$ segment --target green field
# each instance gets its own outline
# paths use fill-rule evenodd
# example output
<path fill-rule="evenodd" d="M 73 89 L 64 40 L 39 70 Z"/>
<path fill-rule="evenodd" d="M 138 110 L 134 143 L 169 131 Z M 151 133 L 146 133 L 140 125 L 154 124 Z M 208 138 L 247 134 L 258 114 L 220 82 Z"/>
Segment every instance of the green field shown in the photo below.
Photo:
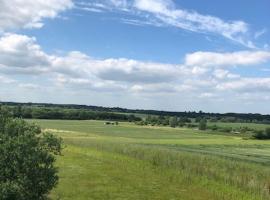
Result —
<path fill-rule="evenodd" d="M 263 130 L 267 127 L 270 127 L 270 125 L 264 124 L 248 123 L 233 123 L 217 122 L 209 122 L 208 125 L 216 125 L 220 127 L 229 127 L 234 128 L 232 129 L 243 127 L 241 128 L 245 127 L 257 130 Z"/>
<path fill-rule="evenodd" d="M 62 156 L 58 157 L 57 164 L 59 168 L 60 177 L 59 186 L 49 195 L 53 199 L 90 199 L 145 200 L 151 199 L 164 200 L 175 200 L 179 199 L 188 200 L 207 200 L 211 199 L 222 200 L 243 200 L 270 199 L 270 141 L 259 141 L 248 139 L 243 139 L 237 136 L 228 136 L 189 129 L 162 127 L 143 127 L 128 123 L 121 123 L 117 126 L 105 125 L 100 121 L 32 120 L 43 128 L 60 136 L 64 139 L 65 148 Z"/>

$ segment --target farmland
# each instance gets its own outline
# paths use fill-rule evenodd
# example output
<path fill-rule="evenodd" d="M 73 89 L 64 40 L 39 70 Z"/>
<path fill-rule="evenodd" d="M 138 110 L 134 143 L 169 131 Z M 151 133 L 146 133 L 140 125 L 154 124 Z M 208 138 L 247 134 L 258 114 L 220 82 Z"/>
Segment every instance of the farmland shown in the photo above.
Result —
<path fill-rule="evenodd" d="M 132 123 L 122 122 L 118 126 L 106 125 L 101 121 L 51 120 L 30 120 L 41 126 L 44 130 L 49 131 L 63 138 L 65 146 L 62 156 L 57 157 L 60 178 L 59 185 L 52 192 L 50 196 L 53 199 L 163 199 L 181 199 L 185 200 L 198 199 L 215 199 L 242 200 L 270 199 L 270 141 L 261 141 L 244 138 L 234 135 L 228 135 L 216 134 L 212 131 L 201 131 L 184 128 L 176 128 L 152 126 L 137 126 Z"/>

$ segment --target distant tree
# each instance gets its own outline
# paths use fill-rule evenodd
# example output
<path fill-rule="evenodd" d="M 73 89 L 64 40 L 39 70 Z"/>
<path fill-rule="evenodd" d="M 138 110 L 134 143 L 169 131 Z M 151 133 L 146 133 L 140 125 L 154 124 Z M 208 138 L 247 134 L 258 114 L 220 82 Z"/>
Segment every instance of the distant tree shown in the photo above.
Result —
<path fill-rule="evenodd" d="M 265 136 L 264 132 L 261 130 L 258 131 L 257 130 L 253 136 L 255 139 L 261 140 L 266 139 Z"/>
<path fill-rule="evenodd" d="M 217 117 L 211 117 L 210 120 L 210 122 L 217 122 L 218 121 Z"/>
<path fill-rule="evenodd" d="M 128 121 L 130 122 L 135 121 L 136 118 L 134 114 L 130 114 L 132 115 L 128 115 Z"/>
<path fill-rule="evenodd" d="M 267 128 L 263 131 L 262 130 L 256 131 L 254 135 L 252 136 L 256 139 L 260 139 L 261 140 L 265 139 L 263 140 L 270 139 L 270 127 L 269 127 Z"/>
<path fill-rule="evenodd" d="M 145 120 L 146 123 L 149 124 L 152 122 L 152 116 L 151 115 L 147 115 L 146 119 Z"/>
<path fill-rule="evenodd" d="M 169 121 L 170 127 L 171 127 L 175 128 L 177 125 L 177 117 L 171 117 Z"/>
<path fill-rule="evenodd" d="M 57 183 L 58 179 L 57 170 L 54 165 L 55 161 L 55 155 L 60 154 L 61 148 L 61 140 L 48 133 L 41 133 L 40 128 L 34 125 L 26 123 L 23 119 L 12 119 L 7 114 L 0 110 L 0 200 L 42 200 L 46 199 L 46 196 Z"/>
<path fill-rule="evenodd" d="M 267 127 L 265 130 L 265 134 L 266 138 L 270 139 L 270 127 Z"/>
<path fill-rule="evenodd" d="M 22 118 L 22 108 L 19 104 L 18 106 L 15 106 L 13 112 L 14 117 L 20 118 L 21 116 Z"/>
<path fill-rule="evenodd" d="M 214 131 L 218 130 L 218 127 L 215 123 L 214 125 L 209 127 L 210 129 Z"/>
<path fill-rule="evenodd" d="M 207 120 L 205 119 L 201 119 L 199 123 L 199 130 L 206 130 L 207 126 Z"/>

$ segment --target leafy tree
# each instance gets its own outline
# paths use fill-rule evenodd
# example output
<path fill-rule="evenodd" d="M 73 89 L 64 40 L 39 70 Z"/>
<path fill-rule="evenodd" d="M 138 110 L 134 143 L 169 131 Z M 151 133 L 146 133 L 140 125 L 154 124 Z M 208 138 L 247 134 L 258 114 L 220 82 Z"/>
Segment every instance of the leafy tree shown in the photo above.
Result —
<path fill-rule="evenodd" d="M 269 127 L 265 129 L 265 132 L 266 138 L 270 139 L 270 128 Z"/>
<path fill-rule="evenodd" d="M 175 128 L 177 124 L 177 117 L 171 117 L 169 121 L 170 127 L 171 127 Z"/>
<path fill-rule="evenodd" d="M 264 135 L 263 131 L 259 130 L 258 132 L 257 130 L 253 136 L 256 140 L 257 139 L 261 140 L 265 139 L 265 133 Z"/>
<path fill-rule="evenodd" d="M 269 127 L 264 130 L 266 131 L 261 131 L 261 130 L 254 132 L 256 133 L 252 136 L 256 139 L 264 140 L 269 139 L 270 139 L 270 128 Z"/>
<path fill-rule="evenodd" d="M 195 120 L 196 123 L 198 123 L 202 120 L 201 117 L 196 117 Z"/>
<path fill-rule="evenodd" d="M 206 130 L 207 126 L 207 120 L 205 119 L 201 119 L 199 123 L 199 130 Z"/>
<path fill-rule="evenodd" d="M 58 180 L 57 169 L 54 165 L 55 161 L 55 155 L 59 155 L 61 151 L 61 140 L 48 133 L 41 133 L 40 128 L 33 124 L 29 124 L 21 119 L 12 119 L 0 110 L 0 185 L 0 200 L 42 200 L 46 199 L 46 196 L 54 186 L 56 186 Z"/>

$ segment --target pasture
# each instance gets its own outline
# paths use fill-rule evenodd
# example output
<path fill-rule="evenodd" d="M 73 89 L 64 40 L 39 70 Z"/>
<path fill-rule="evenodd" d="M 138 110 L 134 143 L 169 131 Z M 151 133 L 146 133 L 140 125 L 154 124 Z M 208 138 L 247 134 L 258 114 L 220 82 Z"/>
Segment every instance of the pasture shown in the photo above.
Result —
<path fill-rule="evenodd" d="M 53 199 L 62 199 L 66 200 L 77 199 L 91 199 L 95 200 L 115 199 L 120 200 L 129 199 L 136 200 L 140 199 L 175 200 L 207 200 L 212 199 L 221 200 L 251 200 L 270 199 L 270 141 L 260 141 L 242 138 L 236 135 L 227 136 L 211 132 L 180 128 L 137 126 L 130 123 L 121 123 L 117 126 L 106 125 L 101 121 L 36 120 L 30 120 L 42 127 L 45 131 L 49 131 L 63 138 L 65 146 L 62 156 L 58 157 L 57 164 L 59 168 L 60 179 L 59 184 L 49 196 Z"/>

